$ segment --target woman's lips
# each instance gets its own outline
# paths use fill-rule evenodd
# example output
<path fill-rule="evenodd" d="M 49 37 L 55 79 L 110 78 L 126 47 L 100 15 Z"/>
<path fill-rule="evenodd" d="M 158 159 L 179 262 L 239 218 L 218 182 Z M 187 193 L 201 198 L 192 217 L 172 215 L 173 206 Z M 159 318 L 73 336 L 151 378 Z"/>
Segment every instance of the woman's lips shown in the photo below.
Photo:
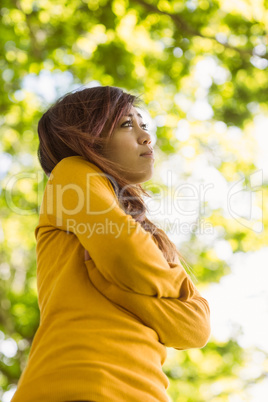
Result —
<path fill-rule="evenodd" d="M 140 156 L 144 157 L 154 159 L 154 154 L 150 153 L 152 154 L 144 154 Z"/>

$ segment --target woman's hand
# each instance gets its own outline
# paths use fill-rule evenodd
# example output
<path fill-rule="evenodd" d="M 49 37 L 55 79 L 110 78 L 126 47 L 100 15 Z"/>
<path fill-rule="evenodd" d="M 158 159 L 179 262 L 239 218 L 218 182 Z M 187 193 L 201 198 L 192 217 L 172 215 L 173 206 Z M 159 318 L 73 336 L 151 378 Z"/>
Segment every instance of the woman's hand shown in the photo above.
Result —
<path fill-rule="evenodd" d="M 85 261 L 88 260 L 92 259 L 91 258 L 87 250 L 85 248 L 84 253 L 84 257 Z"/>

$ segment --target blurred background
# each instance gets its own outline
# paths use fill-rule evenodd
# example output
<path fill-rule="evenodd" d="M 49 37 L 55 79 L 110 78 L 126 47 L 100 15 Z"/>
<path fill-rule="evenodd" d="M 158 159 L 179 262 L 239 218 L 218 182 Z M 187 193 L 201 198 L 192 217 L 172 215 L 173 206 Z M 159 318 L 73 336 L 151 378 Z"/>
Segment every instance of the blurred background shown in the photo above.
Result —
<path fill-rule="evenodd" d="M 146 106 L 143 117 L 149 122 L 156 153 L 155 174 L 151 180 L 142 184 L 150 196 L 146 198 L 150 218 L 165 230 L 189 263 L 196 286 L 210 303 L 212 328 L 211 338 L 205 348 L 180 351 L 168 348 L 168 357 L 163 368 L 170 381 L 168 392 L 171 402 L 267 401 L 268 389 L 268 234 L 267 230 L 268 136 L 268 51 L 268 0 L 170 0 L 112 0 L 10 0 L 2 0 L 0 7 L 0 87 L 0 200 L 1 210 L 0 233 L 0 401 L 9 402 L 28 357 L 30 346 L 39 323 L 36 281 L 36 263 L 34 230 L 37 224 L 40 205 L 47 178 L 40 167 L 37 157 L 37 123 L 43 112 L 61 95 L 84 86 L 110 85 L 120 87 L 134 94 L 141 94 Z"/>

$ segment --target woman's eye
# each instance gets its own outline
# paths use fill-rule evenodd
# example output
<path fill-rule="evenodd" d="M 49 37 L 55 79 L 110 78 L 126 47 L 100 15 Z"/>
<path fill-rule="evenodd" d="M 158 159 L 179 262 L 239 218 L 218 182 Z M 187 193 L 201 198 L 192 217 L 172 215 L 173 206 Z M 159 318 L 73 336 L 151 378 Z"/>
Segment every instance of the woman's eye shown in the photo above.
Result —
<path fill-rule="evenodd" d="M 132 120 L 129 120 L 125 121 L 122 125 L 122 127 L 133 127 L 133 122 Z M 147 131 L 148 129 L 148 124 L 145 123 L 141 125 L 142 128 Z"/>
<path fill-rule="evenodd" d="M 130 127 L 130 123 L 131 125 L 132 126 L 133 126 L 132 121 L 133 120 L 128 120 L 121 125 L 125 127 Z"/>

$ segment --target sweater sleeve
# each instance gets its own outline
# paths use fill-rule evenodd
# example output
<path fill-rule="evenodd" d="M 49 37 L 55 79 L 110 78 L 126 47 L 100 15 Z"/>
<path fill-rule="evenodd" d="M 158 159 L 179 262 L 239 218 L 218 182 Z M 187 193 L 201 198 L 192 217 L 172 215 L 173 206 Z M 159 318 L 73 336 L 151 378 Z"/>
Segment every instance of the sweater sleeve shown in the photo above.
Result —
<path fill-rule="evenodd" d="M 153 329 L 158 335 L 160 342 L 166 346 L 181 350 L 204 347 L 208 341 L 210 334 L 210 310 L 207 300 L 202 297 L 194 285 L 192 284 L 193 291 L 177 299 L 171 298 L 157 298 L 126 291 L 119 288 L 106 280 L 96 268 L 92 259 L 85 262 L 90 280 L 95 288 L 114 304 L 133 314 L 145 325 Z M 169 263 L 170 267 L 173 269 L 174 263 Z"/>
<path fill-rule="evenodd" d="M 193 291 L 192 285 L 185 270 L 180 264 L 171 269 L 163 254 L 154 241 L 151 234 L 143 229 L 139 222 L 135 221 L 131 215 L 126 214 L 120 206 L 112 186 L 106 175 L 95 165 L 89 162 L 84 157 L 66 157 L 56 165 L 51 174 L 47 183 L 41 207 L 40 214 L 45 214 L 45 220 L 57 229 L 66 231 L 70 236 L 75 235 L 85 249 L 87 249 L 97 268 L 106 280 L 124 290 L 150 296 L 178 298 Z M 39 225 L 34 231 L 37 239 Z"/>

